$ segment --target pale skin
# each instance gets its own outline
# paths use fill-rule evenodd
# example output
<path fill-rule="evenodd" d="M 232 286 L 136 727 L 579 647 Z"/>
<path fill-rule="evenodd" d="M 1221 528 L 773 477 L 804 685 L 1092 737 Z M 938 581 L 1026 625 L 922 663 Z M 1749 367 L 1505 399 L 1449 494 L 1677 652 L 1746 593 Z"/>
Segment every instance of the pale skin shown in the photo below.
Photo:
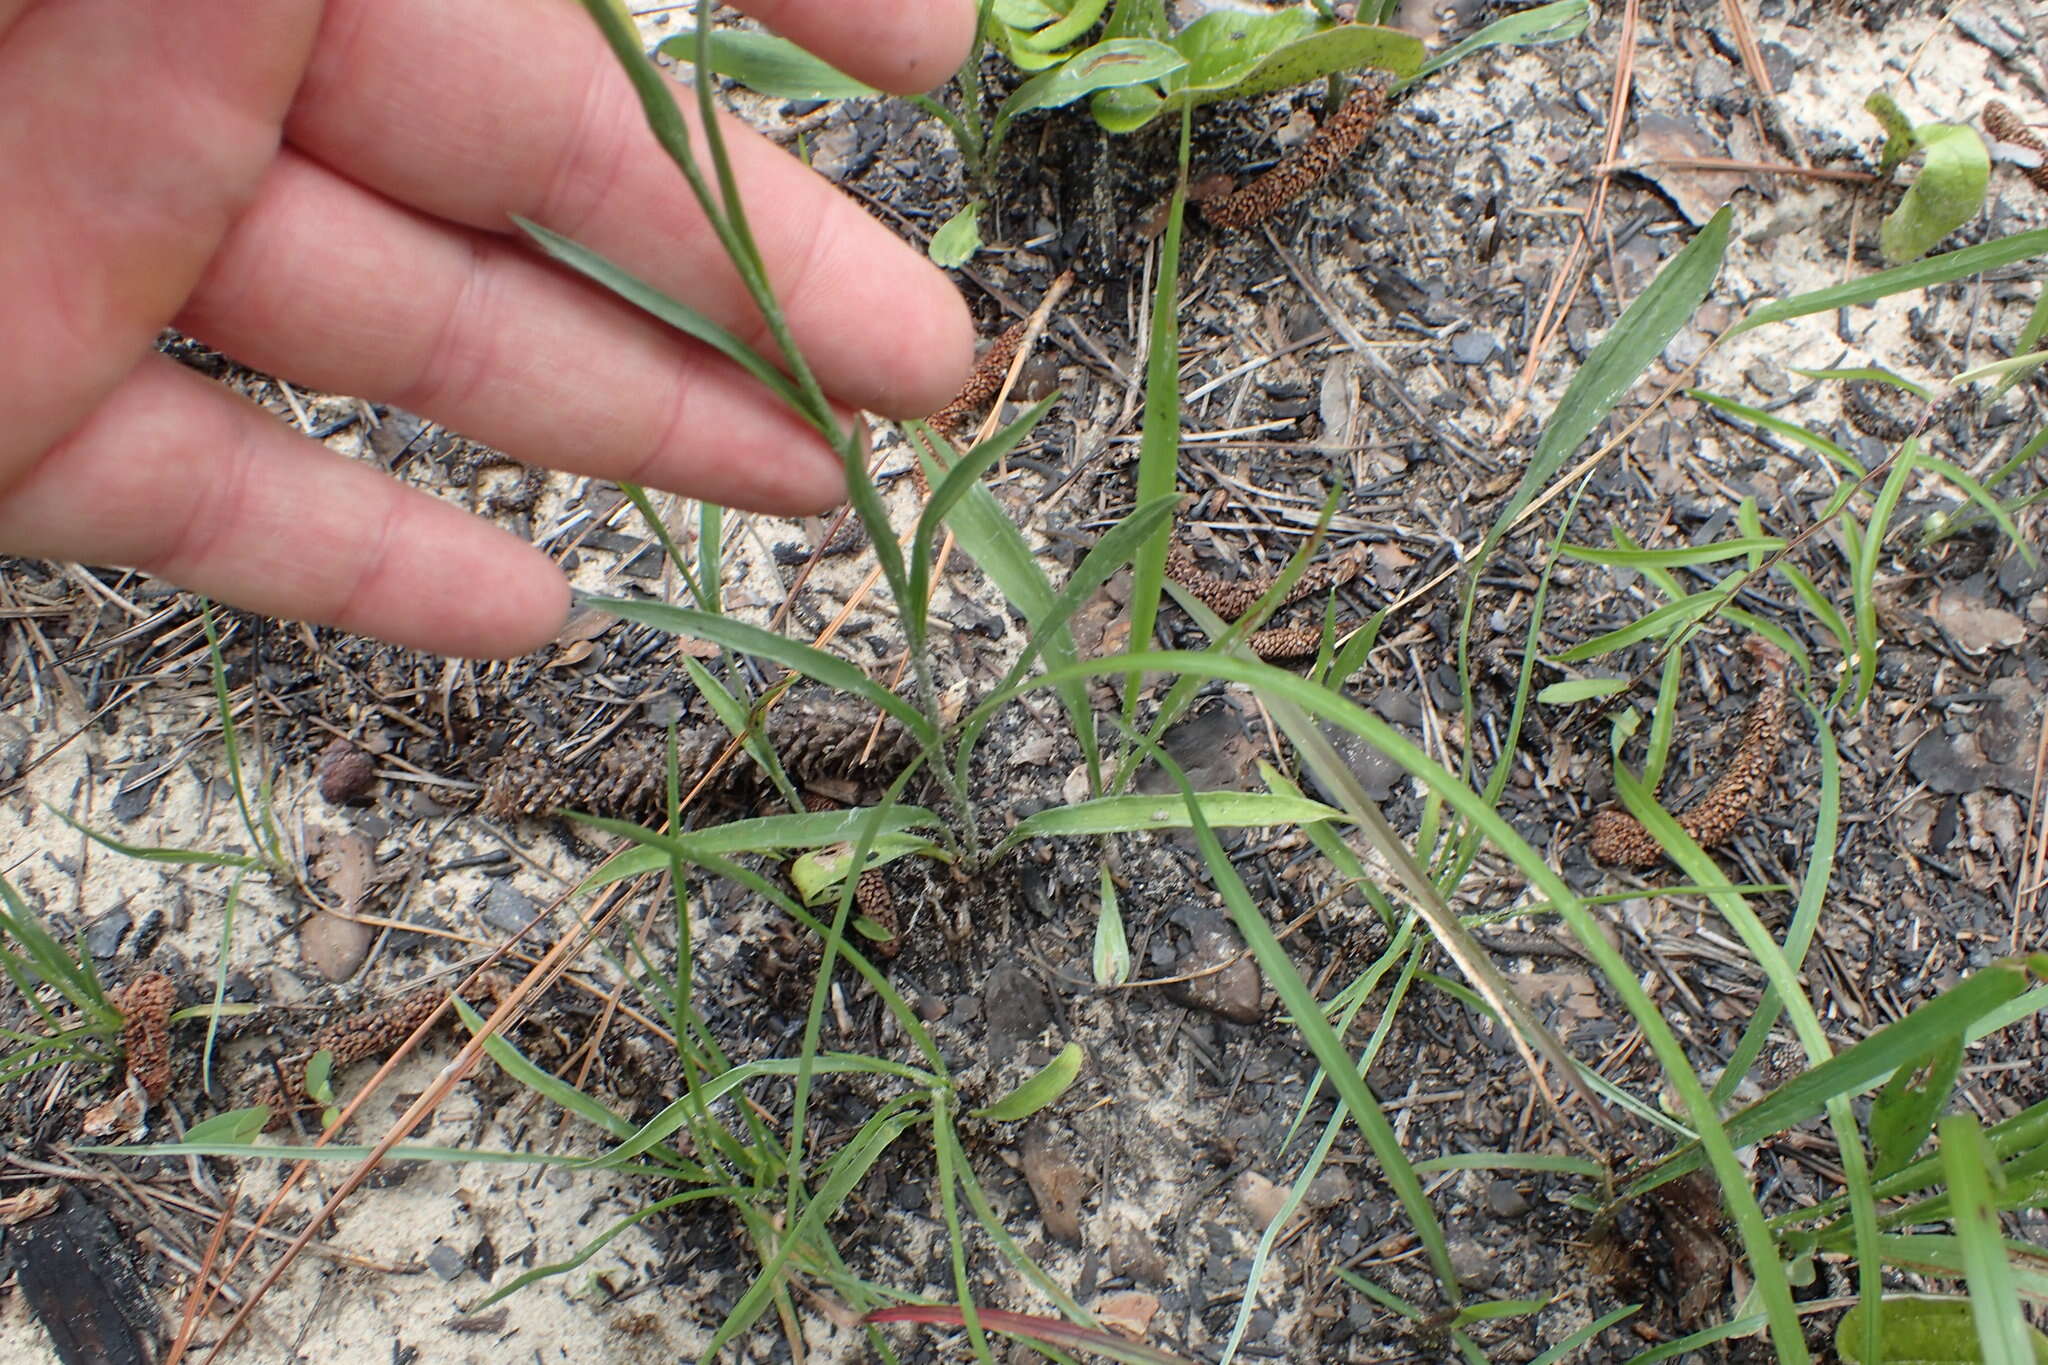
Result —
<path fill-rule="evenodd" d="M 0 552 L 133 567 L 237 606 L 461 656 L 500 657 L 541 647 L 563 626 L 569 591 L 553 563 L 529 545 L 370 466 L 332 453 L 152 348 L 167 325 L 300 385 L 399 405 L 533 463 L 781 514 L 821 511 L 844 496 L 838 457 L 735 367 L 541 259 L 511 227 L 515 212 L 574 238 L 765 346 L 763 329 L 679 175 L 654 143 L 627 82 L 580 6 L 561 0 L 0 0 L 0 412 Z M 945 404 L 971 364 L 972 322 L 945 276 L 782 151 L 729 124 L 738 175 L 771 278 L 821 385 L 844 408 L 917 417 Z M 943 82 L 972 40 L 974 0 L 748 0 L 738 6 L 872 85 L 909 93 Z"/>

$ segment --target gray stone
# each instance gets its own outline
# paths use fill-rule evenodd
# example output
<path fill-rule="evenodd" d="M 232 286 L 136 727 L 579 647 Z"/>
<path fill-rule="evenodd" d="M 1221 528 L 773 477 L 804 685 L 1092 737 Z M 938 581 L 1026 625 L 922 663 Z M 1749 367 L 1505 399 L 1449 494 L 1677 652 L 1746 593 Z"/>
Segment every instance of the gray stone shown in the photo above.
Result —
<path fill-rule="evenodd" d="M 490 884 L 482 914 L 484 922 L 493 929 L 512 935 L 523 933 L 542 913 L 534 901 L 516 888 L 509 880 L 495 879 Z"/>
<path fill-rule="evenodd" d="M 1526 1214 L 1532 1205 L 1513 1179 L 1497 1178 L 1489 1182 L 1485 1196 L 1488 1209 L 1496 1217 L 1504 1219 L 1519 1218 Z"/>
<path fill-rule="evenodd" d="M 1491 359 L 1500 350 L 1498 340 L 1489 332 L 1477 330 L 1465 330 L 1453 337 L 1450 344 L 1450 355 L 1455 362 L 1464 365 L 1480 365 Z"/>
<path fill-rule="evenodd" d="M 1174 975 L 1192 977 L 1167 987 L 1167 995 L 1178 1003 L 1239 1023 L 1255 1023 L 1264 1016 L 1266 1004 L 1263 978 L 1255 961 L 1243 951 L 1243 942 L 1217 919 L 1194 931 L 1193 942 L 1174 967 Z"/>
<path fill-rule="evenodd" d="M 427 1253 L 426 1262 L 429 1269 L 444 1282 L 451 1282 L 466 1274 L 469 1268 L 466 1258 L 454 1248 L 443 1243 L 437 1243 Z"/>

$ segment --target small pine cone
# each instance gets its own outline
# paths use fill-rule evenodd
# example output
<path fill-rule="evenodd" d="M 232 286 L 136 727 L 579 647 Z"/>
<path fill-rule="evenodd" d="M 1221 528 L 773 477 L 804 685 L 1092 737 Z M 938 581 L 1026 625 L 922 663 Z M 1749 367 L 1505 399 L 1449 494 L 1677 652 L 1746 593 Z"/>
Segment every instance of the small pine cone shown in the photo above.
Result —
<path fill-rule="evenodd" d="M 176 1005 L 176 986 L 166 974 L 152 971 L 136 978 L 120 991 L 112 1002 L 123 1016 L 123 1046 L 128 1074 L 140 1085 L 150 1104 L 160 1101 L 167 1090 L 172 1073 L 168 1032 L 170 1016 Z"/>
<path fill-rule="evenodd" d="M 1319 596 L 1356 578 L 1360 572 L 1361 560 L 1354 551 L 1346 551 L 1307 568 L 1279 604 L 1285 606 L 1312 596 Z M 1261 595 L 1271 581 L 1267 580 L 1261 588 Z"/>
<path fill-rule="evenodd" d="M 1389 87 L 1383 78 L 1370 78 L 1313 134 L 1269 170 L 1237 190 L 1200 200 L 1202 215 L 1218 228 L 1233 229 L 1251 227 L 1301 198 L 1335 170 L 1352 153 L 1387 111 Z"/>
<path fill-rule="evenodd" d="M 1983 127 L 1996 140 L 2032 151 L 2040 160 L 2038 164 L 2023 169 L 2023 174 L 2038 189 L 2048 194 L 2048 146 L 2011 108 L 1994 100 L 1986 106 L 1982 116 Z"/>
<path fill-rule="evenodd" d="M 480 809 L 488 817 L 503 821 L 544 818 L 564 808 L 606 817 L 635 820 L 658 818 L 667 806 L 667 732 L 649 731 L 616 737 L 593 755 L 571 766 L 547 756 L 528 752 L 509 753 L 501 758 L 486 779 Z M 721 728 L 702 727 L 677 733 L 677 758 L 682 789 L 685 794 L 722 750 L 729 737 Z"/>
<path fill-rule="evenodd" d="M 1264 593 L 1258 580 L 1227 580 L 1207 573 L 1200 568 L 1192 552 L 1176 540 L 1169 547 L 1165 568 L 1166 576 L 1227 620 L 1233 621 L 1251 609 Z"/>
<path fill-rule="evenodd" d="M 1677 819 L 1680 826 L 1703 850 L 1724 844 L 1765 795 L 1784 741 L 1787 687 L 1781 671 L 1771 678 L 1745 715 L 1741 740 L 1727 767 L 1707 792 Z M 1608 865 L 1638 868 L 1653 867 L 1666 856 L 1663 847 L 1635 817 L 1615 806 L 1595 813 L 1590 826 L 1589 852 L 1595 860 Z"/>
<path fill-rule="evenodd" d="M 1704 848 L 1713 848 L 1728 840 L 1743 819 L 1759 804 L 1766 793 L 1784 738 L 1786 689 L 1781 678 L 1765 686 L 1745 716 L 1741 744 L 1718 780 L 1680 819 L 1681 827 Z"/>
<path fill-rule="evenodd" d="M 860 772 L 894 775 L 916 752 L 916 742 L 895 719 L 885 716 L 871 752 L 867 745 L 875 727 L 876 712 L 865 703 L 822 692 L 790 695 L 768 713 L 766 734 L 789 774 L 801 781 L 841 778 Z"/>
<path fill-rule="evenodd" d="M 376 779 L 375 763 L 371 756 L 346 739 L 337 737 L 324 748 L 318 757 L 316 771 L 318 789 L 324 801 L 331 805 L 347 805 L 361 800 L 368 794 Z"/>
<path fill-rule="evenodd" d="M 1020 321 L 1006 329 L 981 353 L 968 380 L 956 397 L 927 419 L 927 424 L 941 433 L 952 435 L 969 425 L 976 414 L 996 396 L 1024 337 L 1028 325 Z M 913 476 L 927 495 L 921 464 L 913 463 Z"/>
<path fill-rule="evenodd" d="M 868 954 L 886 961 L 894 959 L 901 949 L 900 923 L 896 903 L 883 869 L 871 868 L 860 876 L 855 889 L 855 902 L 860 914 L 875 924 L 888 931 L 888 937 L 880 940 L 862 940 L 861 946 Z"/>
<path fill-rule="evenodd" d="M 1240 580 L 1226 580 L 1201 571 L 1192 553 L 1177 541 L 1170 546 L 1166 563 L 1166 575 L 1227 620 L 1235 620 L 1250 610 L 1275 582 L 1274 576 L 1262 576 Z M 1360 567 L 1358 557 L 1347 552 L 1308 567 L 1276 605 L 1276 609 L 1328 591 L 1357 577 Z"/>
<path fill-rule="evenodd" d="M 1595 813 L 1590 824 L 1589 852 L 1596 861 L 1611 866 L 1642 868 L 1654 866 L 1663 860 L 1666 851 L 1635 817 L 1618 807 L 1607 807 Z"/>
<path fill-rule="evenodd" d="M 249 1103 L 271 1109 L 270 1128 L 285 1124 L 290 1112 L 306 1104 L 305 1063 L 322 1050 L 331 1053 L 333 1070 L 392 1053 L 439 1009 L 446 996 L 442 990 L 420 989 L 393 1003 L 354 1014 L 318 1030 L 303 1049 L 280 1061 L 253 1090 Z M 491 972 L 464 992 L 464 999 L 476 1006 L 501 998 L 511 984 L 507 978 Z"/>
<path fill-rule="evenodd" d="M 1881 384 L 1860 380 L 1847 383 L 1842 392 L 1842 414 L 1855 429 L 1880 441 L 1895 443 L 1909 439 L 1919 428 L 1919 419 L 1902 415 L 1900 410 L 1910 405 L 1925 408 L 1913 396 Z"/>
<path fill-rule="evenodd" d="M 1324 632 L 1320 626 L 1270 628 L 1255 632 L 1247 641 L 1255 655 L 1264 660 L 1295 659 L 1315 655 L 1320 648 Z"/>

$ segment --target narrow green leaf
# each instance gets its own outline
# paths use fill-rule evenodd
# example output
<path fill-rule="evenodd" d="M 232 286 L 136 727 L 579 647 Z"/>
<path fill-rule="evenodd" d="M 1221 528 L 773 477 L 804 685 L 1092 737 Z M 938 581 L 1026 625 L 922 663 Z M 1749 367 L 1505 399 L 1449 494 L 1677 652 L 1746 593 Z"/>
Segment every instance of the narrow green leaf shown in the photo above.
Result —
<path fill-rule="evenodd" d="M 2011 235 L 1768 304 L 1750 313 L 1724 334 L 1724 339 L 1770 323 L 1866 304 L 1900 293 L 1926 288 L 2001 267 L 2048 251 L 2048 227 Z"/>
<path fill-rule="evenodd" d="M 974 1117 L 996 1122 L 1011 1122 L 1030 1117 L 1053 1103 L 1073 1084 L 1085 1059 L 1085 1053 L 1077 1042 L 1069 1042 L 1061 1052 L 1031 1077 L 991 1105 L 972 1112 Z"/>
<path fill-rule="evenodd" d="M 1099 869 L 1099 905 L 1092 956 L 1093 976 L 1098 985 L 1119 986 L 1129 980 L 1132 961 L 1114 880 L 1107 865 Z"/>
<path fill-rule="evenodd" d="M 515 215 L 513 220 L 549 257 L 585 276 L 619 298 L 724 355 L 765 386 L 800 416 L 810 411 L 796 385 L 782 371 L 728 329 L 692 307 L 670 297 L 587 248 L 540 225 Z M 838 434 L 827 431 L 828 439 Z"/>
<path fill-rule="evenodd" d="M 1098 798 L 1070 805 L 1049 807 L 1026 818 L 999 844 L 991 856 L 998 856 L 1031 838 L 1089 836 L 1189 827 L 1186 805 L 1176 796 L 1127 795 Z M 1328 805 L 1304 798 L 1263 793 L 1222 790 L 1196 793 L 1205 822 L 1216 828 L 1265 827 L 1345 819 L 1343 813 Z"/>
<path fill-rule="evenodd" d="M 1548 485 L 1569 458 L 1696 312 L 1718 274 L 1732 223 L 1732 210 L 1725 205 L 1660 271 L 1649 287 L 1631 304 L 1572 379 L 1546 425 L 1516 493 L 1488 536 L 1484 559 L 1522 509 Z"/>
<path fill-rule="evenodd" d="M 1596 637 L 1557 656 L 1558 662 L 1565 664 L 1582 663 L 1649 638 L 1661 638 L 1674 633 L 1712 614 L 1732 596 L 1732 592 L 1721 587 L 1691 594 L 1656 609 L 1629 625 Z"/>
<path fill-rule="evenodd" d="M 1638 569 L 1687 567 L 1724 561 L 1782 549 L 1785 543 L 1782 538 L 1770 536 L 1743 536 L 1703 545 L 1652 550 L 1648 549 L 1614 548 L 1565 544 L 1559 547 L 1559 553 L 1567 557 L 1600 564 Z"/>
<path fill-rule="evenodd" d="M 2006 961 L 1981 969 L 1862 1041 L 1800 1074 L 1726 1120 L 1726 1128 L 1732 1143 L 1749 1146 L 1814 1118 L 1836 1096 L 1853 1097 L 1972 1025 L 1980 1018 L 2022 994 L 2029 985 L 2027 963 Z M 1632 1197 L 1700 1166 L 1698 1145 L 1689 1144 L 1655 1163 L 1622 1190 L 1623 1197 Z"/>
<path fill-rule="evenodd" d="M 1565 680 L 1545 686 L 1537 694 L 1537 702 L 1546 705 L 1568 705 L 1613 695 L 1627 688 L 1628 682 L 1626 678 L 1604 678 L 1590 677 Z"/>
<path fill-rule="evenodd" d="M 584 601 L 622 618 L 674 634 L 705 640 L 776 662 L 837 690 L 859 696 L 901 721 L 928 751 L 937 749 L 938 735 L 930 720 L 906 701 L 881 686 L 855 665 L 795 640 L 733 618 L 661 603 L 591 596 Z"/>
<path fill-rule="evenodd" d="M 1488 48 L 1535 46 L 1567 41 L 1582 36 L 1591 21 L 1589 0 L 1555 0 L 1551 3 L 1533 6 L 1498 19 L 1429 60 L 1412 76 L 1400 84 L 1403 89 Z"/>
<path fill-rule="evenodd" d="M 1945 1116 L 1938 1126 L 1943 1167 L 1948 1177 L 1955 1235 L 1962 1251 L 1973 1321 L 1984 1365 L 2035 1365 L 2038 1334 L 2032 1332 L 2021 1310 L 1992 1197 L 1993 1181 L 1998 1169 L 1975 1114 L 1962 1113 Z"/>
<path fill-rule="evenodd" d="M 843 73 L 796 44 L 778 36 L 746 30 L 713 28 L 708 34 L 712 70 L 760 94 L 783 100 L 830 100 L 879 98 L 881 92 Z M 692 30 L 682 30 L 658 44 L 657 51 L 678 63 L 695 65 L 699 36 Z"/>

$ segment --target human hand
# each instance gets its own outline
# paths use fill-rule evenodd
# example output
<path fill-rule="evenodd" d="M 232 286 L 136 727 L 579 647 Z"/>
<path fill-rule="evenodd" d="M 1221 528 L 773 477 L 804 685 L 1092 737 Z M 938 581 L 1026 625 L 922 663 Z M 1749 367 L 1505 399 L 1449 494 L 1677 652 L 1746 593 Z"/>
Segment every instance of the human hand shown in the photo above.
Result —
<path fill-rule="evenodd" d="M 160 328 L 173 325 L 248 364 L 318 389 L 394 402 L 525 460 L 773 513 L 815 512 L 844 494 L 839 460 L 814 432 L 729 363 L 538 257 L 509 224 L 515 212 L 575 239 L 760 344 L 763 327 L 681 178 L 649 134 L 627 80 L 579 7 L 552 0 L 0 0 L 0 180 L 10 199 L 0 232 L 0 552 L 133 566 L 233 604 L 459 655 L 502 656 L 540 647 L 567 615 L 567 585 L 538 550 L 452 506 L 293 434 L 264 412 L 153 351 Z M 759 138 L 728 125 L 735 168 L 771 280 L 822 387 L 840 403 L 906 417 L 931 412 L 955 392 L 971 361 L 972 323 L 950 282 L 820 178 Z M 943 81 L 971 41 L 974 0 L 741 0 L 740 7 L 871 84 L 911 92 Z"/>

